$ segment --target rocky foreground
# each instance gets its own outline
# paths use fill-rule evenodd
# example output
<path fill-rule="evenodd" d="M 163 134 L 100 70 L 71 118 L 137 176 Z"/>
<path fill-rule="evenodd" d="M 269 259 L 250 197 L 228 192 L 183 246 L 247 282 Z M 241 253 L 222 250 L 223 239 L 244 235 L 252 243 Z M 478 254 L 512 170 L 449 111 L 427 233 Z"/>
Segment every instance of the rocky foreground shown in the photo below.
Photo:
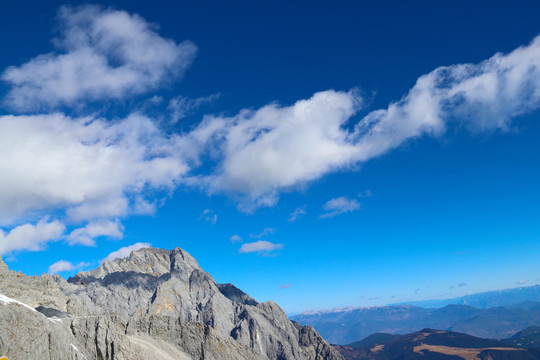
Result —
<path fill-rule="evenodd" d="M 129 257 L 105 262 L 93 271 L 80 273 L 67 281 L 59 276 L 44 275 L 33 277 L 12 271 L 0 260 L 0 356 L 7 356 L 9 360 L 58 359 L 101 359 L 196 360 L 252 359 L 299 360 L 335 360 L 343 358 L 310 326 L 303 327 L 289 320 L 281 308 L 271 301 L 260 303 L 231 284 L 217 284 L 210 275 L 201 269 L 195 259 L 180 248 L 169 251 L 161 249 L 147 248 L 132 252 Z"/>

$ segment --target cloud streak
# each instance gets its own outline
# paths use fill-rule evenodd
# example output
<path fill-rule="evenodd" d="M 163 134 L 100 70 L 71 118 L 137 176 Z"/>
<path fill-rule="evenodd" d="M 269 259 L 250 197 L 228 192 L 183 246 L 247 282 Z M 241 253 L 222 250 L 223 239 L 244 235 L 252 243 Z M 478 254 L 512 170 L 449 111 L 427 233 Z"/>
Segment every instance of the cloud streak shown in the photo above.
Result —
<path fill-rule="evenodd" d="M 288 219 L 288 222 L 293 222 L 295 221 L 306 214 L 305 205 L 304 207 L 300 207 L 295 209 L 290 215 Z"/>
<path fill-rule="evenodd" d="M 239 253 L 256 253 L 264 255 L 268 255 L 278 250 L 284 249 L 282 244 L 276 244 L 263 240 L 254 242 L 244 244 L 239 248 Z"/>
<path fill-rule="evenodd" d="M 346 197 L 339 197 L 330 200 L 324 204 L 323 208 L 327 212 L 319 216 L 320 219 L 326 218 L 330 218 L 341 214 L 355 211 L 360 209 L 361 205 L 358 201 L 354 199 L 350 199 Z"/>
<path fill-rule="evenodd" d="M 359 164 L 380 156 L 408 141 L 424 136 L 441 137 L 450 126 L 466 128 L 473 132 L 509 130 L 512 119 L 536 109 L 540 106 L 540 37 L 536 37 L 528 46 L 521 47 L 508 54 L 498 54 L 478 64 L 460 64 L 438 68 L 419 78 L 411 90 L 401 99 L 390 104 L 387 108 L 373 111 L 351 125 L 351 121 L 364 102 L 357 91 L 342 92 L 330 90 L 317 93 L 308 99 L 298 101 L 290 106 L 271 104 L 256 110 L 243 110 L 233 117 L 207 117 L 194 131 L 187 135 L 187 140 L 200 149 L 207 148 L 217 163 L 217 171 L 198 177 L 199 184 L 207 189 L 209 193 L 224 192 L 237 199 L 242 210 L 251 211 L 261 206 L 274 206 L 281 192 L 320 178 L 331 172 L 353 168 Z"/>
<path fill-rule="evenodd" d="M 250 234 L 251 239 L 252 238 L 256 238 L 260 239 L 269 235 L 271 235 L 275 233 L 276 231 L 276 229 L 271 227 L 266 227 L 268 228 L 264 228 L 262 232 L 258 234 Z"/>

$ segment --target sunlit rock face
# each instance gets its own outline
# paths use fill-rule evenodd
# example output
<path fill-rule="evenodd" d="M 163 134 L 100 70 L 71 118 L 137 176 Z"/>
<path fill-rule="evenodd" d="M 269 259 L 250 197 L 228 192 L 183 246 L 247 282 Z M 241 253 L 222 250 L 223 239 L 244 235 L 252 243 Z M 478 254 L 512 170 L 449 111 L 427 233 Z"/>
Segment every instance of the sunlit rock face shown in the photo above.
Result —
<path fill-rule="evenodd" d="M 127 257 L 105 262 L 95 270 L 80 273 L 67 280 L 57 276 L 43 275 L 39 277 L 31 277 L 8 270 L 4 263 L 0 263 L 0 292 L 5 300 L 0 303 L 0 355 L 6 355 L 10 359 L 34 359 L 44 352 L 53 359 L 213 359 L 337 360 L 343 358 L 325 342 L 315 330 L 291 322 L 281 308 L 271 301 L 260 303 L 231 284 L 217 284 L 210 275 L 200 268 L 197 262 L 190 254 L 179 248 L 169 251 L 161 249 L 145 248 L 133 252 Z M 10 336 L 15 331 L 18 336 Z"/>

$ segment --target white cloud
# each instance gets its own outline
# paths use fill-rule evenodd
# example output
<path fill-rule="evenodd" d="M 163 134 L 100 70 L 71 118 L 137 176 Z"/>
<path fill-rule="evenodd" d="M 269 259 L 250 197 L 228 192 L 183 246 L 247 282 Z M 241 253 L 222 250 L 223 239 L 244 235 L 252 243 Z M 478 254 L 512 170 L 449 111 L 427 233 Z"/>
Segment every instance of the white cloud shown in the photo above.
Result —
<path fill-rule="evenodd" d="M 244 109 L 232 117 L 206 117 L 198 127 L 183 139 L 197 149 L 205 148 L 217 161 L 217 171 L 196 178 L 210 193 L 223 192 L 235 197 L 244 211 L 251 211 L 260 206 L 271 206 L 276 203 L 280 192 L 319 178 L 330 172 L 350 168 L 384 154 L 409 140 L 423 136 L 441 136 L 449 126 L 465 127 L 473 131 L 508 130 L 512 118 L 537 109 L 540 105 L 540 36 L 528 46 L 521 47 L 506 55 L 498 54 L 479 64 L 462 64 L 438 68 L 419 78 L 413 88 L 399 101 L 391 103 L 387 108 L 373 111 L 355 123 L 350 123 L 363 101 L 356 92 L 322 91 L 305 100 L 301 100 L 290 106 L 268 105 L 257 110 Z"/>
<path fill-rule="evenodd" d="M 306 212 L 305 207 L 300 207 L 296 209 L 289 215 L 288 222 L 292 222 L 296 221 L 299 217 L 301 217 L 306 214 Z"/>
<path fill-rule="evenodd" d="M 213 211 L 209 209 L 205 209 L 201 214 L 199 218 L 200 219 L 202 219 L 208 222 L 213 225 L 215 225 L 217 222 L 218 218 L 217 214 Z"/>
<path fill-rule="evenodd" d="M 60 272 L 69 271 L 71 271 L 75 269 L 75 267 L 71 262 L 63 260 L 60 260 L 49 266 L 49 273 L 52 274 L 56 274 Z"/>
<path fill-rule="evenodd" d="M 234 243 L 237 242 L 242 242 L 242 238 L 238 235 L 233 235 L 230 237 L 230 241 Z"/>
<path fill-rule="evenodd" d="M 521 280 L 519 281 L 518 281 L 514 284 L 521 285 L 529 282 L 529 280 Z"/>
<path fill-rule="evenodd" d="M 80 244 L 90 246 L 96 245 L 94 239 L 101 236 L 105 236 L 110 238 L 121 239 L 123 238 L 123 227 L 117 218 L 116 221 L 101 221 L 91 222 L 83 227 L 75 229 L 68 235 L 68 242 L 71 244 Z"/>
<path fill-rule="evenodd" d="M 56 274 L 61 272 L 77 270 L 87 266 L 90 264 L 83 262 L 82 262 L 76 265 L 75 265 L 68 261 L 64 260 L 61 260 L 56 262 L 50 266 L 48 272 L 51 274 Z"/>
<path fill-rule="evenodd" d="M 253 238 L 259 238 L 265 237 L 269 235 L 271 235 L 276 232 L 276 229 L 274 228 L 268 227 L 264 229 L 263 230 L 261 233 L 257 234 L 250 234 L 250 237 Z"/>
<path fill-rule="evenodd" d="M 70 244 L 95 245 L 94 237 L 102 236 L 121 238 L 123 228 L 119 219 L 132 215 L 151 214 L 156 210 L 156 192 L 170 193 L 180 182 L 188 167 L 181 154 L 179 135 L 165 133 L 154 120 L 134 112 L 121 119 L 108 120 L 94 116 L 72 118 L 60 113 L 0 116 L 0 226 L 12 227 L 14 232 L 21 223 L 27 228 L 39 218 L 54 214 L 55 224 L 70 227 L 72 231 L 67 239 Z M 82 106 L 84 102 L 117 99 L 155 89 L 180 76 L 190 63 L 196 51 L 195 46 L 188 42 L 179 44 L 159 36 L 155 31 L 156 27 L 136 15 L 131 15 L 123 11 L 104 10 L 96 6 L 85 6 L 76 8 L 62 7 L 59 13 L 60 35 L 55 41 L 59 52 L 40 56 L 19 67 L 10 67 L 3 72 L 2 79 L 13 85 L 3 102 L 18 111 L 49 110 L 62 105 Z M 12 249 L 38 249 L 41 239 L 3 246 Z"/>
<path fill-rule="evenodd" d="M 268 241 L 261 240 L 261 241 L 243 244 L 239 250 L 240 253 L 252 253 L 254 252 L 262 254 L 268 254 L 278 250 L 284 249 L 282 244 L 275 244 Z"/>
<path fill-rule="evenodd" d="M 336 216 L 345 213 L 355 211 L 360 209 L 360 204 L 357 200 L 344 197 L 339 197 L 330 200 L 324 204 L 323 208 L 327 212 L 319 216 L 319 218 L 328 218 Z"/>
<path fill-rule="evenodd" d="M 256 110 L 244 109 L 233 117 L 207 116 L 194 130 L 179 134 L 165 134 L 155 120 L 133 113 L 122 119 L 108 120 L 95 117 L 71 118 L 59 113 L 27 116 L 0 115 L 0 225 L 11 227 L 0 235 L 0 252 L 24 249 L 36 250 L 64 235 L 66 225 L 74 229 L 68 238 L 68 242 L 92 245 L 96 236 L 122 237 L 120 219 L 133 215 L 153 213 L 158 205 L 156 191 L 169 193 L 181 184 L 200 186 L 210 194 L 224 193 L 236 199 L 244 212 L 276 204 L 280 193 L 318 179 L 331 172 L 356 168 L 359 164 L 384 154 L 408 140 L 424 136 L 440 136 L 451 126 L 466 127 L 475 131 L 507 130 L 512 118 L 540 107 L 540 40 L 539 36 L 530 44 L 506 55 L 498 54 L 479 64 L 462 64 L 439 68 L 419 78 L 413 88 L 401 99 L 360 119 L 353 118 L 364 102 L 357 92 L 323 91 L 289 106 L 283 106 L 273 103 Z M 56 41 L 57 52 L 39 56 L 20 66 L 6 69 L 1 78 L 12 85 L 4 102 L 19 111 L 49 110 L 66 105 L 82 106 L 85 102 L 125 98 L 158 88 L 169 79 L 177 79 L 190 64 L 196 51 L 195 46 L 188 42 L 178 44 L 157 34 L 154 26 L 137 16 L 124 12 L 87 6 L 62 9 L 59 14 L 61 34 Z M 352 199 L 328 201 L 325 217 L 357 209 L 359 204 Z M 178 98 L 169 104 L 177 118 L 207 100 Z M 45 227 L 47 232 L 24 236 L 37 227 Z M 54 213 L 54 220 L 38 220 Z M 165 101 L 157 96 L 150 101 Z"/>
<path fill-rule="evenodd" d="M 131 253 L 133 251 L 138 250 L 142 248 L 147 248 L 151 247 L 151 243 L 140 243 L 140 242 L 129 246 L 123 247 L 118 250 L 111 253 L 103 260 L 106 261 L 112 261 L 118 258 L 123 258 L 128 257 Z"/>
<path fill-rule="evenodd" d="M 218 157 L 218 171 L 202 179 L 204 184 L 210 193 L 225 192 L 238 197 L 244 210 L 252 210 L 258 206 L 270 206 L 275 204 L 280 190 L 311 180 L 319 178 L 322 174 L 339 168 L 349 163 L 355 150 L 353 145 L 347 142 L 348 133 L 340 127 L 354 114 L 359 105 L 360 99 L 355 92 L 346 93 L 331 91 L 324 91 L 316 94 L 308 100 L 302 100 L 289 107 L 281 107 L 275 104 L 268 105 L 256 111 L 244 110 L 233 118 L 208 117 L 184 139 L 197 148 L 208 146 L 213 155 Z"/>
<path fill-rule="evenodd" d="M 62 237 L 65 231 L 65 226 L 57 220 L 53 221 L 50 221 L 46 218 L 41 219 L 36 225 L 28 223 L 15 227 L 6 234 L 3 230 L 0 229 L 0 255 L 23 249 L 34 251 L 42 250 L 47 242 L 58 240 Z"/>
<path fill-rule="evenodd" d="M 171 40 L 160 37 L 154 30 L 156 27 L 137 15 L 132 15 L 124 11 L 105 10 L 97 6 L 83 6 L 75 8 L 61 7 L 58 16 L 60 23 L 60 35 L 55 42 L 58 52 L 41 55 L 20 66 L 7 68 L 2 75 L 2 79 L 11 84 L 12 88 L 6 96 L 5 103 L 12 108 L 24 111 L 29 111 L 54 108 L 60 105 L 73 105 L 82 100 L 119 99 L 132 95 L 140 94 L 159 87 L 172 79 L 180 77 L 184 71 L 191 63 L 197 50 L 195 45 L 188 41 L 177 44 Z"/>
<path fill-rule="evenodd" d="M 291 284 L 287 283 L 288 284 L 284 284 L 279 287 L 281 289 L 286 289 L 291 287 Z"/>
<path fill-rule="evenodd" d="M 174 189 L 188 169 L 184 161 L 179 158 L 174 143 L 176 137 L 163 134 L 151 120 L 140 115 L 131 115 L 125 119 L 114 122 L 91 118 L 69 118 L 60 114 L 26 116 L 0 116 L 0 202 L 0 224 L 10 225 L 24 222 L 29 218 L 60 211 L 63 221 L 72 224 L 88 222 L 94 224 L 84 230 L 76 230 L 69 241 L 92 244 L 91 234 L 121 237 L 109 224 L 109 230 L 100 234 L 95 224 L 106 224 L 110 221 L 116 222 L 116 229 L 122 229 L 116 218 L 151 212 L 154 208 L 150 202 L 155 191 Z M 84 233 L 91 238 L 84 240 L 79 236 Z"/>

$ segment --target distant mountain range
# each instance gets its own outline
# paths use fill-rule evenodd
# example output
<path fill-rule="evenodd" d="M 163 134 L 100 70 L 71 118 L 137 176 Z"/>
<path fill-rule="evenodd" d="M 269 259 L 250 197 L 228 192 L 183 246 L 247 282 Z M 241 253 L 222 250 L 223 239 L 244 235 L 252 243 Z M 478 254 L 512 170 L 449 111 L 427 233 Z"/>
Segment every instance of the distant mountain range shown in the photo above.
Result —
<path fill-rule="evenodd" d="M 500 341 L 496 340 L 479 338 L 461 333 L 429 329 L 425 329 L 405 335 L 393 335 L 381 333 L 374 334 L 363 340 L 344 346 L 335 344 L 334 348 L 342 354 L 346 360 L 461 360 L 465 359 L 486 360 L 534 360 L 540 359 L 540 349 L 529 346 L 518 345 L 519 342 L 528 345 L 538 342 L 538 328 L 528 328 L 508 339 Z"/>
<path fill-rule="evenodd" d="M 540 302 L 540 285 L 514 288 L 478 293 L 460 297 L 437 300 L 428 300 L 407 302 L 391 305 L 410 305 L 428 308 L 440 308 L 450 304 L 459 305 L 467 305 L 482 309 L 516 304 L 526 301 L 533 301 Z"/>
<path fill-rule="evenodd" d="M 524 303 L 486 309 L 481 309 L 466 305 L 448 305 L 442 308 L 432 309 L 409 305 L 387 306 L 320 312 L 314 312 L 296 315 L 290 318 L 303 325 L 312 325 L 329 343 L 340 344 L 348 344 L 378 332 L 383 332 L 393 334 L 405 334 L 417 331 L 424 328 L 432 328 L 459 332 L 483 338 L 498 339 L 508 338 L 521 330 L 530 326 L 540 325 L 540 302 L 529 301 Z"/>

